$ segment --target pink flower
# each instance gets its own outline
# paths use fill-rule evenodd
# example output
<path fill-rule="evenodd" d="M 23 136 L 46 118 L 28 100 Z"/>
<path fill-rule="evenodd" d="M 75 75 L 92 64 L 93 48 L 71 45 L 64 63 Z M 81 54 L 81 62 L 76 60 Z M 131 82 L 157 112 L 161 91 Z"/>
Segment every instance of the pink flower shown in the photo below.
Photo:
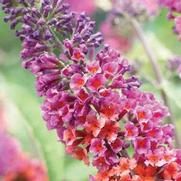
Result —
<path fill-rule="evenodd" d="M 119 129 L 119 125 L 118 122 L 109 122 L 105 124 L 105 125 L 101 130 L 99 134 L 99 137 L 103 139 L 106 139 L 111 142 L 116 140 L 117 136 L 117 132 L 118 134 L 120 127 Z"/>
<path fill-rule="evenodd" d="M 76 90 L 76 89 L 80 89 L 84 86 L 85 82 L 85 78 L 80 74 L 76 73 L 78 74 L 74 74 L 71 78 L 70 84 L 70 88 Z"/>
<path fill-rule="evenodd" d="M 145 163 L 146 165 L 150 165 L 154 167 L 161 167 L 172 162 L 176 160 L 175 153 L 175 151 L 173 150 L 169 150 L 163 147 L 161 147 L 157 149 L 152 152 L 151 150 L 146 156 L 146 160 Z"/>
<path fill-rule="evenodd" d="M 100 62 L 94 61 L 91 62 L 87 65 L 87 69 L 89 73 L 93 74 L 98 73 L 100 73 L 101 69 L 99 63 Z"/>
<path fill-rule="evenodd" d="M 92 111 L 87 115 L 85 126 L 86 131 L 93 134 L 95 137 L 99 134 L 101 130 L 104 126 L 105 125 L 105 121 L 106 120 L 97 118 L 96 113 Z"/>
<path fill-rule="evenodd" d="M 163 174 L 164 175 L 164 179 L 166 180 L 170 180 L 174 179 L 175 180 L 177 176 L 178 172 L 178 168 L 179 170 L 178 165 L 176 162 L 173 162 L 165 166 Z"/>
<path fill-rule="evenodd" d="M 181 10 L 180 1 L 178 0 L 160 0 L 160 3 L 165 6 L 169 8 L 169 9 L 174 11 L 181 12 Z"/>
<path fill-rule="evenodd" d="M 80 12 L 85 11 L 86 13 L 91 14 L 95 12 L 96 8 L 96 6 L 94 0 L 81 1 L 79 0 L 66 0 L 66 2 L 67 2 L 71 5 L 71 9 L 77 12 Z"/>
<path fill-rule="evenodd" d="M 137 137 L 134 142 L 135 151 L 139 154 L 147 154 L 149 149 L 150 149 L 150 140 L 147 138 L 145 138 Z"/>
<path fill-rule="evenodd" d="M 14 139 L 10 138 L 6 133 L 0 132 L 0 175 L 6 175 L 7 173 L 12 171 L 15 170 L 20 167 L 21 163 L 19 160 L 22 160 L 22 156 L 20 146 L 18 142 Z"/>
<path fill-rule="evenodd" d="M 91 153 L 100 155 L 104 153 L 106 150 L 106 148 L 104 144 L 105 144 L 103 140 L 98 138 L 96 138 L 91 141 L 90 151 Z"/>
<path fill-rule="evenodd" d="M 113 26 L 110 18 L 110 21 L 108 16 L 107 20 L 108 18 L 108 20 L 102 23 L 101 26 L 101 32 L 102 32 L 105 39 L 105 42 L 110 45 L 110 46 L 114 48 L 123 51 L 121 52 L 126 52 L 131 48 L 132 42 L 132 34 L 128 39 L 127 35 L 124 35 L 124 33 L 117 29 L 116 26 Z M 131 32 L 130 33 L 131 35 Z"/>
<path fill-rule="evenodd" d="M 89 165 L 89 161 L 88 154 L 86 149 L 80 147 L 76 147 L 72 152 L 73 153 L 71 153 L 74 158 L 79 160 L 83 160 L 86 165 Z"/>
<path fill-rule="evenodd" d="M 148 153 L 147 156 L 147 160 L 145 162 L 146 165 L 150 165 L 154 167 L 155 166 L 158 164 L 161 159 L 161 153 L 159 152 L 155 152 L 153 153 Z M 165 163 L 162 165 L 159 166 L 163 166 Z"/>
<path fill-rule="evenodd" d="M 176 150 L 176 154 L 177 162 L 180 166 L 181 164 L 181 150 L 179 149 L 180 150 Z"/>
<path fill-rule="evenodd" d="M 179 35 L 179 39 L 181 39 L 181 16 L 179 16 L 175 18 L 175 30 L 178 35 Z"/>
<path fill-rule="evenodd" d="M 73 144 L 73 143 L 76 139 L 76 137 L 75 130 L 74 130 L 70 128 L 66 130 L 65 130 L 63 135 L 63 139 L 66 143 L 68 146 Z"/>
<path fill-rule="evenodd" d="M 118 138 L 112 142 L 111 143 L 110 145 L 112 149 L 115 153 L 119 153 L 123 148 L 124 144 L 124 141 L 119 138 Z"/>
<path fill-rule="evenodd" d="M 158 1 L 160 0 L 136 0 L 140 3 L 144 3 L 143 4 L 147 10 L 150 14 L 154 14 L 158 11 L 159 7 L 159 2 Z"/>
<path fill-rule="evenodd" d="M 29 181 L 33 180 L 34 181 L 39 181 L 40 177 L 43 181 L 47 181 L 49 180 L 47 174 L 46 176 L 45 170 L 42 164 L 38 162 L 35 160 L 29 161 L 31 160 L 24 160 L 24 162 L 20 169 L 17 169 L 19 170 L 13 172 L 9 172 L 8 174 L 4 176 L 3 181 L 21 180 L 25 180 Z"/>
<path fill-rule="evenodd" d="M 43 181 L 47 181 L 49 180 L 45 169 L 43 164 L 40 161 L 31 159 L 24 153 L 22 151 L 18 141 L 11 137 L 5 133 L 0 132 L 0 177 L 1 177 L 3 181 L 21 180 L 34 181 L 39 181 L 40 177 Z"/>
<path fill-rule="evenodd" d="M 93 161 L 93 166 L 94 166 L 100 170 L 104 170 L 104 171 L 109 169 L 109 164 L 107 160 L 106 160 L 104 156 L 100 156 L 102 157 L 95 157 Z"/>
<path fill-rule="evenodd" d="M 113 76 L 117 73 L 118 69 L 118 63 L 110 62 L 111 63 L 107 63 L 103 65 L 103 69 L 102 67 L 104 73 L 107 78 L 114 78 L 111 76 Z"/>
<path fill-rule="evenodd" d="M 94 91 L 98 91 L 100 88 L 104 88 L 105 86 L 105 81 L 106 81 L 104 76 L 101 74 L 97 74 L 93 76 L 94 77 L 89 78 L 87 82 L 87 86 L 90 90 Z"/>
<path fill-rule="evenodd" d="M 6 126 L 5 117 L 4 110 L 5 112 L 4 108 L 2 104 L 3 104 L 0 99 L 0 126 L 1 124 L 0 128 L 0 132 L 2 132 L 6 130 Z"/>
<path fill-rule="evenodd" d="M 163 134 L 162 130 L 159 129 L 161 128 L 153 128 L 153 129 L 147 132 L 148 136 L 148 138 L 149 136 L 151 141 L 153 139 L 154 141 L 154 139 L 158 141 L 159 140 L 163 138 L 164 132 Z"/>
<path fill-rule="evenodd" d="M 84 55 L 81 51 L 80 49 L 76 48 L 74 50 L 73 48 L 73 53 L 72 58 L 73 60 L 78 61 L 84 60 Z"/>
<path fill-rule="evenodd" d="M 160 0 L 160 4 L 164 7 L 167 7 L 169 9 L 168 18 L 168 19 L 173 20 L 174 20 L 175 24 L 174 30 L 176 34 L 177 33 L 178 34 L 180 41 L 181 39 L 181 15 L 180 17 L 181 9 L 181 4 L 180 0 Z"/>
<path fill-rule="evenodd" d="M 138 180 L 138 176 L 134 175 L 133 178 L 131 172 L 136 166 L 136 161 L 134 159 L 130 159 L 123 157 L 121 157 L 119 163 L 109 169 L 110 170 L 98 172 L 98 174 L 94 177 L 92 177 L 93 181 L 101 181 L 99 180 L 107 181 L 111 180 L 115 178 L 119 178 L 120 181 L 140 181 L 142 180 Z"/>
<path fill-rule="evenodd" d="M 110 119 L 114 118 L 115 115 L 117 115 L 117 105 L 116 105 L 112 103 L 108 104 L 110 103 L 102 103 L 100 110 L 101 114 L 103 114 L 106 118 Z"/>
<path fill-rule="evenodd" d="M 154 123 L 147 120 L 148 121 L 143 121 L 140 123 L 141 129 L 143 132 L 146 132 L 152 129 L 154 124 Z"/>
<path fill-rule="evenodd" d="M 84 103 L 90 98 L 88 92 L 83 89 L 81 89 L 77 94 L 78 97 L 80 101 L 82 101 Z"/>
<path fill-rule="evenodd" d="M 153 181 L 155 180 L 155 176 L 157 173 L 157 167 L 150 166 L 152 165 L 147 166 L 141 162 L 138 162 L 136 168 L 134 170 L 137 176 L 138 175 L 140 177 L 141 181 L 143 180 L 144 181 L 146 180 Z"/>
<path fill-rule="evenodd" d="M 125 132 L 125 136 L 130 139 L 135 139 L 138 135 L 138 128 L 132 123 L 130 122 L 126 124 L 125 127 L 126 131 Z"/>

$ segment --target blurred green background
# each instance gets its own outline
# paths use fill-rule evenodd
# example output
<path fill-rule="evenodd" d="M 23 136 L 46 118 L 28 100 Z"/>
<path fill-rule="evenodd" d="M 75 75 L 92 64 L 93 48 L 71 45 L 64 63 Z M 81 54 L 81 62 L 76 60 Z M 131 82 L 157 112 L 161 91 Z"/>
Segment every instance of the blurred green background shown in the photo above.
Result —
<path fill-rule="evenodd" d="M 3 22 L 3 15 L 1 11 L 0 16 L 0 97 L 4 103 L 9 130 L 11 134 L 19 139 L 22 144 L 23 149 L 36 158 L 42 159 L 47 167 L 49 177 L 51 181 L 86 181 L 89 175 L 95 172 L 94 168 L 85 166 L 82 162 L 73 159 L 65 154 L 63 145 L 59 142 L 55 132 L 53 131 L 48 131 L 41 117 L 40 106 L 42 100 L 37 97 L 34 86 L 34 77 L 27 71 L 21 68 L 21 61 L 19 55 L 21 48 L 21 42 L 14 37 L 14 32 L 9 29 L 8 25 Z M 166 63 L 169 57 L 175 54 L 181 54 L 181 42 L 178 42 L 177 38 L 172 31 L 172 23 L 167 21 L 165 11 L 163 11 L 157 18 L 143 25 L 145 32 L 151 47 L 158 58 L 161 71 L 163 72 L 165 79 L 163 86 L 166 91 L 169 98 L 171 106 L 176 117 L 177 123 L 176 121 L 178 131 L 180 131 L 181 125 L 181 80 L 171 74 L 166 67 Z M 154 76 L 148 60 L 139 41 L 135 41 L 133 48 L 127 55 L 131 60 L 138 60 L 141 62 L 142 66 L 138 73 L 138 75 L 141 79 L 143 83 L 142 90 L 154 92 L 160 100 L 159 92 L 159 88 L 154 86 Z M 99 12 L 93 17 L 100 22 L 104 17 L 104 13 Z"/>

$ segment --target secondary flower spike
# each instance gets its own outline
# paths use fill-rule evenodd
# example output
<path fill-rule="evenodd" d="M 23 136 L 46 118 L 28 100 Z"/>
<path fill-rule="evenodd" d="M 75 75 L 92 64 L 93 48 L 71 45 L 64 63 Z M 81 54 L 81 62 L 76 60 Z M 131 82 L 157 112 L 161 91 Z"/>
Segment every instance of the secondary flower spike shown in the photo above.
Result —
<path fill-rule="evenodd" d="M 181 79 L 181 57 L 177 56 L 174 56 L 176 57 L 171 57 L 173 58 L 169 59 L 168 63 L 168 67 L 170 70 L 170 71 L 174 72 L 175 71 Z"/>
<path fill-rule="evenodd" d="M 175 25 L 174 26 L 174 30 L 177 35 L 178 33 L 179 40 L 181 40 L 181 4 L 180 0 L 159 0 L 161 5 L 162 6 L 168 8 L 169 12 L 168 15 L 168 19 L 173 20 Z"/>
<path fill-rule="evenodd" d="M 48 177 L 43 164 L 39 161 L 34 159 L 32 159 L 22 152 L 21 148 L 18 141 L 15 139 L 11 137 L 5 132 L 0 131 L 0 178 L 4 181 L 13 181 L 17 180 L 32 181 L 38 181 L 41 177 L 42 181 L 48 181 Z"/>
<path fill-rule="evenodd" d="M 17 34 L 23 42 L 23 48 L 21 55 L 23 62 L 23 66 L 31 71 L 36 77 L 36 87 L 38 95 L 43 97 L 42 114 L 48 129 L 56 129 L 59 138 L 65 145 L 67 153 L 72 155 L 75 158 L 83 161 L 87 165 L 91 163 L 98 169 L 98 173 L 95 177 L 91 176 L 89 180 L 104 181 L 130 180 L 161 179 L 172 179 L 179 180 L 181 168 L 178 156 L 179 152 L 173 148 L 173 132 L 172 125 L 163 125 L 163 119 L 169 115 L 167 108 L 160 104 L 151 93 L 146 93 L 139 90 L 140 82 L 136 77 L 129 75 L 131 68 L 127 60 L 117 51 L 113 49 L 108 45 L 104 45 L 100 48 L 102 41 L 101 33 L 94 33 L 95 23 L 88 16 L 70 11 L 68 4 L 64 4 L 62 0 L 42 0 L 39 4 L 32 0 L 17 1 L 5 0 L 1 0 L 3 10 L 7 14 L 6 21 L 10 21 L 11 27 L 15 28 L 18 23 L 22 23 L 22 28 L 17 30 Z M 129 147 L 134 150 L 133 158 L 129 158 L 128 151 Z M 146 173 L 142 170 L 148 170 Z M 91 158 L 89 152 L 93 157 Z"/>

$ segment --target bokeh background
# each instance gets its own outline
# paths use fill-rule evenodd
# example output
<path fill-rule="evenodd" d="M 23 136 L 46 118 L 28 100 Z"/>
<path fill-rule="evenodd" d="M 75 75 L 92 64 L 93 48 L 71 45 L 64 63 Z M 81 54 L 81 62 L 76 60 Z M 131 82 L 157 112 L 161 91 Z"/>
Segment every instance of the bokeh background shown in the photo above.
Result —
<path fill-rule="evenodd" d="M 86 181 L 89 175 L 95 172 L 94 168 L 85 166 L 82 162 L 74 160 L 74 159 L 66 155 L 63 145 L 59 141 L 54 131 L 48 131 L 41 117 L 40 107 L 42 100 L 37 97 L 34 85 L 34 77 L 27 71 L 22 68 L 19 53 L 21 49 L 21 42 L 15 37 L 14 32 L 9 29 L 8 25 L 3 22 L 3 18 L 4 14 L 0 10 L 0 105 L 3 109 L 5 114 L 6 126 L 10 134 L 18 139 L 22 145 L 22 149 L 34 158 L 42 160 L 45 164 L 51 181 Z M 172 30 L 173 24 L 166 19 L 167 10 L 163 10 L 158 16 L 144 23 L 143 27 L 150 46 L 153 50 L 154 54 L 158 57 L 159 62 L 158 63 L 159 67 L 163 73 L 165 79 L 162 85 L 166 91 L 174 114 L 176 118 L 177 131 L 181 130 L 181 81 L 175 73 L 169 71 L 167 65 L 168 59 L 172 56 L 177 55 L 181 55 L 181 44 Z M 127 53 L 123 53 L 130 59 L 132 64 L 137 66 L 139 68 L 134 72 L 139 76 L 143 83 L 142 88 L 143 90 L 155 93 L 157 97 L 161 100 L 159 92 L 159 87 L 155 85 L 154 73 L 150 67 L 150 64 L 145 54 L 142 46 L 138 40 L 134 39 L 132 43 L 132 48 Z M 97 21 L 97 30 L 106 17 L 106 4 L 101 4 L 99 1 L 98 6 L 92 15 L 92 17 Z"/>

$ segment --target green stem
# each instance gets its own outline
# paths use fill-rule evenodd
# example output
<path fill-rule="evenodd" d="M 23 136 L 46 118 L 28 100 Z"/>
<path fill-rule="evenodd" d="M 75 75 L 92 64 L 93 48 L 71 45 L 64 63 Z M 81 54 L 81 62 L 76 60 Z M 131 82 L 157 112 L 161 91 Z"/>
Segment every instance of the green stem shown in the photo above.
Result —
<path fill-rule="evenodd" d="M 54 37 L 55 40 L 57 44 L 61 49 L 62 51 L 64 49 L 64 45 L 63 44 L 59 39 L 56 34 L 51 28 L 47 27 Z"/>

